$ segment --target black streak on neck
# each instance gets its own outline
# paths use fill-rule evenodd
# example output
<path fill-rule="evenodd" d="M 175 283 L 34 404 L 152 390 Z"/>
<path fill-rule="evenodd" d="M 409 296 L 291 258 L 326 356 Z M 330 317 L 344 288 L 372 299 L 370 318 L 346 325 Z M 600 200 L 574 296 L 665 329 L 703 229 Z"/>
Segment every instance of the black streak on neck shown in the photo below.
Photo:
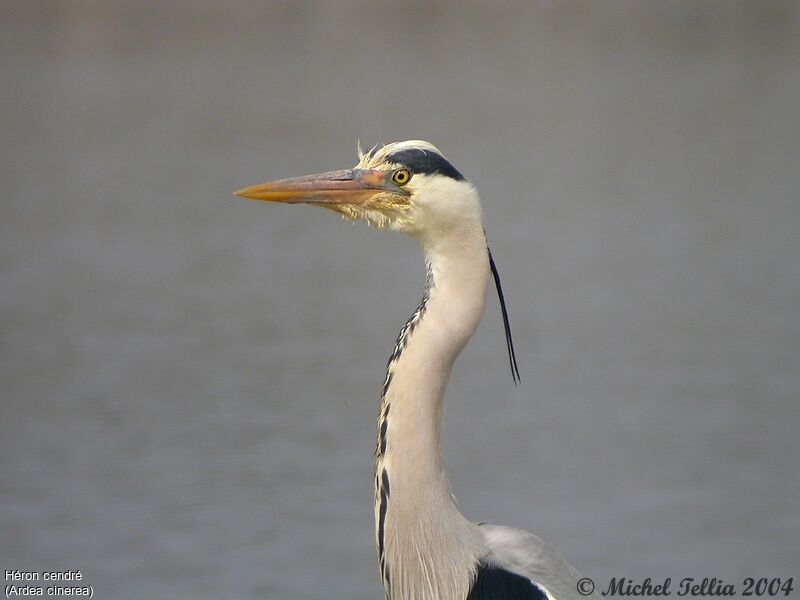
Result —
<path fill-rule="evenodd" d="M 416 310 L 401 330 L 387 366 L 387 373 L 381 396 L 381 408 L 379 417 L 378 440 L 376 450 L 376 500 L 378 504 L 378 513 L 377 534 L 379 563 L 383 578 L 386 597 L 391 598 L 390 568 L 386 561 L 385 546 L 385 522 L 390 494 L 390 480 L 385 467 L 379 468 L 386 451 L 388 424 L 391 404 L 386 401 L 386 396 L 392 381 L 393 374 L 392 369 L 395 362 L 399 359 L 406 347 L 409 339 L 424 316 L 431 291 L 434 286 L 432 267 L 428 263 L 427 268 L 425 292 Z"/>

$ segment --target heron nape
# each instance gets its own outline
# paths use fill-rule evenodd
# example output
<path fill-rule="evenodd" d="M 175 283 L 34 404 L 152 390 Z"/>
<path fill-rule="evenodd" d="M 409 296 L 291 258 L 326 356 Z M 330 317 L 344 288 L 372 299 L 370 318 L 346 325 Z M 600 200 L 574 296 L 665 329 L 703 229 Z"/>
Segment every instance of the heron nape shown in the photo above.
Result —
<path fill-rule="evenodd" d="M 388 144 L 365 153 L 359 149 L 359 160 L 355 168 L 268 182 L 236 191 L 240 197 L 273 202 L 311 204 L 332 210 L 351 220 L 363 220 L 373 226 L 406 233 L 416 241 L 424 253 L 427 271 L 424 295 L 415 312 L 401 330 L 389 359 L 381 392 L 375 460 L 375 514 L 376 544 L 385 597 L 390 600 L 562 600 L 595 597 L 579 587 L 580 574 L 539 538 L 523 530 L 468 521 L 460 512 L 452 493 L 443 458 L 441 426 L 445 389 L 455 360 L 474 332 L 484 309 L 487 284 L 492 274 L 501 300 L 512 374 L 518 376 L 499 278 L 486 241 L 478 191 L 431 143 L 415 140 Z"/>

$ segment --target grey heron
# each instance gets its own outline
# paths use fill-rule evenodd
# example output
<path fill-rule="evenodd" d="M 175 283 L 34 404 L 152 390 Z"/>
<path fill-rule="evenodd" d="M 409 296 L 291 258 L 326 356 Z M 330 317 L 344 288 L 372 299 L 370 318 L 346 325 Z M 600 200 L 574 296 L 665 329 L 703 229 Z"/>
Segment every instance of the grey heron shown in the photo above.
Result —
<path fill-rule="evenodd" d="M 285 203 L 305 203 L 330 209 L 352 220 L 363 220 L 373 226 L 406 233 L 416 241 L 424 253 L 427 270 L 425 293 L 415 312 L 401 330 L 389 360 L 380 398 L 375 466 L 375 529 L 379 568 L 387 600 L 566 600 L 594 596 L 587 588 L 579 589 L 580 574 L 540 539 L 527 531 L 469 521 L 460 511 L 453 496 L 443 460 L 441 430 L 444 394 L 453 363 L 474 332 L 484 309 L 486 290 L 490 275 L 494 275 L 503 311 L 512 374 L 518 376 L 499 278 L 487 244 L 477 189 L 431 144 L 417 139 L 375 147 L 366 154 L 359 149 L 359 160 L 355 168 L 268 182 L 236 191 L 244 198 Z"/>

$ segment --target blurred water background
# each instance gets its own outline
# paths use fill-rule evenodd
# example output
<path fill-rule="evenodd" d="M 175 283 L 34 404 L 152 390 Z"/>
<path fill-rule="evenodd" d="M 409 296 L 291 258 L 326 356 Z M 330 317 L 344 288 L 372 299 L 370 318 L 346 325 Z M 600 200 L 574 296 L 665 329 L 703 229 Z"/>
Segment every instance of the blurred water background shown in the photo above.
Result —
<path fill-rule="evenodd" d="M 268 179 L 351 166 L 358 138 L 366 145 L 416 137 L 433 141 L 482 191 L 487 229 L 505 284 L 524 380 L 516 389 L 508 373 L 499 310 L 493 296 L 477 334 L 455 368 L 446 417 L 446 453 L 456 494 L 469 518 L 531 529 L 560 549 L 583 573 L 594 578 L 800 576 L 800 438 L 800 6 L 797 2 L 651 1 L 501 3 L 455 2 L 25 1 L 4 2 L 0 8 L 0 178 L 0 413 L 0 569 L 81 569 L 99 599 L 182 598 L 381 598 L 373 541 L 372 468 L 378 391 L 395 334 L 416 305 L 425 279 L 421 256 L 409 239 L 342 222 L 323 210 L 255 204 L 231 197 L 232 190 Z"/>

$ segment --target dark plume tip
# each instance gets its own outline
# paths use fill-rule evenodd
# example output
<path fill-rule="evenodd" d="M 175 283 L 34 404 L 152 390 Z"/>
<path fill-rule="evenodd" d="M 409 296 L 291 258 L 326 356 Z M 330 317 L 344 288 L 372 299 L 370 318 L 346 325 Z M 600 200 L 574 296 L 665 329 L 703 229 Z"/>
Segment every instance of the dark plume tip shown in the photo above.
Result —
<path fill-rule="evenodd" d="M 515 386 L 521 381 L 515 351 L 507 308 L 499 274 L 490 249 L 487 242 L 487 249 L 489 261 L 499 300 L 503 319 L 505 335 L 510 367 Z"/>

